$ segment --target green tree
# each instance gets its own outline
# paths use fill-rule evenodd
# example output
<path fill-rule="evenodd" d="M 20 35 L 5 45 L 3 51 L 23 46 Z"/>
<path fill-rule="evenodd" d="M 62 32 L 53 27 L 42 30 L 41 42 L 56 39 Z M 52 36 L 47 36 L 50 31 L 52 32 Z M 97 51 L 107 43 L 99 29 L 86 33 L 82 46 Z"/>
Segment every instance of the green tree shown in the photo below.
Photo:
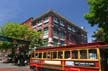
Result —
<path fill-rule="evenodd" d="M 0 33 L 0 34 L 7 37 L 18 39 L 32 41 L 34 39 L 40 39 L 40 33 L 38 32 L 33 31 L 33 30 L 31 27 L 30 29 L 28 25 L 22 25 L 15 23 L 6 23 L 5 25 L 1 26 L 0 30 L 1 28 Z"/>
<path fill-rule="evenodd" d="M 94 39 L 93 41 L 101 41 L 105 39 L 101 36 L 104 36 L 104 33 L 102 28 L 98 28 L 100 29 L 97 29 L 96 33 L 95 31 L 94 34 L 91 36 L 95 38 Z"/>
<path fill-rule="evenodd" d="M 17 39 L 21 40 L 30 41 L 30 46 L 34 47 L 34 43 L 35 44 L 40 46 L 37 47 L 42 46 L 42 41 L 40 37 L 40 33 L 38 32 L 32 31 L 34 30 L 27 25 L 22 25 L 15 23 L 6 23 L 6 24 L 0 27 L 0 35 L 2 35 L 10 38 Z M 29 48 L 28 44 L 20 44 L 16 43 L 13 39 L 13 42 L 11 43 L 7 43 L 9 42 L 5 43 L 5 41 L 2 45 L 2 48 L 7 48 L 12 49 L 12 55 L 13 57 L 14 55 L 13 54 L 15 54 L 15 50 L 17 49 L 18 46 L 20 53 L 21 51 L 21 55 L 23 52 L 23 56 L 24 55 L 29 52 L 26 50 L 29 50 Z M 14 45 L 10 47 L 9 45 Z M 5 44 L 7 45 L 4 45 Z"/>
<path fill-rule="evenodd" d="M 108 40 L 107 36 L 108 38 L 108 30 L 107 32 L 108 28 L 108 0 L 87 0 L 89 5 L 89 12 L 84 15 L 85 19 L 89 21 L 88 22 L 91 26 L 98 25 L 99 28 L 102 28 L 105 35 L 106 36 L 101 36 L 105 39 L 101 41 L 105 41 Z M 99 31 L 98 29 L 97 31 Z M 96 34 L 95 32 L 94 36 L 95 34 Z M 99 36 L 97 36 L 97 37 L 98 37 Z M 95 37 L 96 37 L 96 36 L 95 36 Z"/>

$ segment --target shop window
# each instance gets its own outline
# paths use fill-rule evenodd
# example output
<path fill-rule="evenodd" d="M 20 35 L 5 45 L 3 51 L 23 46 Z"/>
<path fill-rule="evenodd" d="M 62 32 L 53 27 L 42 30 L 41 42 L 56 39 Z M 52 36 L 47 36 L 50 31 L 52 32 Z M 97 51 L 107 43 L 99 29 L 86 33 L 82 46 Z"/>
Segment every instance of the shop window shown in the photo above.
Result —
<path fill-rule="evenodd" d="M 89 59 L 97 59 L 97 53 L 95 49 L 91 49 L 93 50 L 89 50 Z"/>
<path fill-rule="evenodd" d="M 78 51 L 72 51 L 72 59 L 78 59 Z"/>
<path fill-rule="evenodd" d="M 87 59 L 87 50 L 80 50 L 80 59 Z"/>
<path fill-rule="evenodd" d="M 65 51 L 65 58 L 67 59 L 71 59 L 70 55 L 70 51 Z"/>
<path fill-rule="evenodd" d="M 59 52 L 58 53 L 58 59 L 62 59 L 63 55 L 63 52 L 61 51 Z"/>

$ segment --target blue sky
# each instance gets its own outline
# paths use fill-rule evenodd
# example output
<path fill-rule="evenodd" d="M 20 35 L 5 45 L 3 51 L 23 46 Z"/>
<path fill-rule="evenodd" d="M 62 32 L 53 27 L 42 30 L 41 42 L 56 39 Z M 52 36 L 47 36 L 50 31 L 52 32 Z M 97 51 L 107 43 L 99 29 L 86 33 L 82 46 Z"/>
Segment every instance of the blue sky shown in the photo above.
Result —
<path fill-rule="evenodd" d="M 52 9 L 56 11 L 58 13 L 74 23 L 79 26 L 84 26 L 87 31 L 88 35 L 88 42 L 91 42 L 92 38 L 91 36 L 93 33 L 97 28 L 95 25 L 95 27 L 91 27 L 84 18 L 84 14 L 87 13 L 89 8 L 88 7 L 87 0 L 1 0 L 0 3 L 0 26 L 6 23 L 7 22 L 14 22 L 21 23 L 30 17 L 34 17 L 34 18 L 46 12 L 47 10 Z"/>

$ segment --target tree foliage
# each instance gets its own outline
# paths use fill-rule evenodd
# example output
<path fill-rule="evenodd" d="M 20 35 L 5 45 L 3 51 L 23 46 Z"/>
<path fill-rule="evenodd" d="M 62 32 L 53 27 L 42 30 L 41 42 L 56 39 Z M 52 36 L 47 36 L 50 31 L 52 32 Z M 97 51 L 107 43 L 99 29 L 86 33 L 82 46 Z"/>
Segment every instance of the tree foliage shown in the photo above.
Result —
<path fill-rule="evenodd" d="M 96 33 L 94 33 L 95 37 L 97 37 L 97 39 L 100 34 L 101 33 L 102 35 L 101 36 L 105 39 L 101 41 L 103 41 L 108 40 L 107 38 L 108 36 L 108 30 L 107 32 L 108 28 L 108 0 L 87 0 L 89 5 L 89 12 L 84 15 L 85 18 L 91 26 L 98 25 L 98 27 L 103 29 L 104 35 L 104 37 L 100 30 L 98 29 Z M 99 32 L 99 35 L 97 35 L 97 32 Z"/>
<path fill-rule="evenodd" d="M 15 23 L 6 23 L 5 25 L 1 26 L 0 30 L 0 34 L 7 37 L 18 39 L 21 40 L 19 39 L 23 40 L 27 41 L 25 40 L 30 41 L 31 41 L 32 45 L 33 44 L 37 42 L 39 41 L 34 42 L 32 42 L 32 40 L 36 39 L 36 40 L 40 39 L 40 33 L 38 32 L 33 31 L 33 30 L 31 27 L 30 29 L 28 25 L 22 25 Z M 40 44 L 41 44 L 40 42 L 39 45 Z M 40 41 L 41 42 L 43 41 Z"/>
<path fill-rule="evenodd" d="M 101 36 L 104 36 L 103 30 L 104 29 L 100 28 L 95 32 L 94 33 L 92 37 L 96 38 L 93 40 L 95 41 L 101 41 L 105 39 Z"/>
<path fill-rule="evenodd" d="M 85 14 L 85 17 L 91 25 L 92 26 L 96 25 L 97 24 L 99 25 L 97 26 L 104 28 L 105 30 L 108 29 L 108 0 L 88 0 L 89 8 L 89 12 Z"/>

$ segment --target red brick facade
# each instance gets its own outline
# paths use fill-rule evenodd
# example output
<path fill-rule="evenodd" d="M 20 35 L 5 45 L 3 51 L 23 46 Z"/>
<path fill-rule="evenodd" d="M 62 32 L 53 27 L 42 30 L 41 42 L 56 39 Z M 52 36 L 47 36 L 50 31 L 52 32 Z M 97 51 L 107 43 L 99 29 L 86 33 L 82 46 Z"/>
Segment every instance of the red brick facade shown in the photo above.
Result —
<path fill-rule="evenodd" d="M 35 29 L 37 31 L 42 31 L 42 39 L 46 39 L 48 41 L 47 44 L 48 42 L 47 46 L 53 46 L 62 45 L 60 46 L 67 45 L 71 45 L 76 44 L 87 43 L 87 33 L 84 28 L 83 30 L 82 28 L 77 26 L 71 22 L 66 19 L 55 12 L 51 10 L 47 12 L 39 17 L 35 18 L 36 19 L 30 18 L 23 23 L 21 24 L 29 24 L 31 28 Z"/>

